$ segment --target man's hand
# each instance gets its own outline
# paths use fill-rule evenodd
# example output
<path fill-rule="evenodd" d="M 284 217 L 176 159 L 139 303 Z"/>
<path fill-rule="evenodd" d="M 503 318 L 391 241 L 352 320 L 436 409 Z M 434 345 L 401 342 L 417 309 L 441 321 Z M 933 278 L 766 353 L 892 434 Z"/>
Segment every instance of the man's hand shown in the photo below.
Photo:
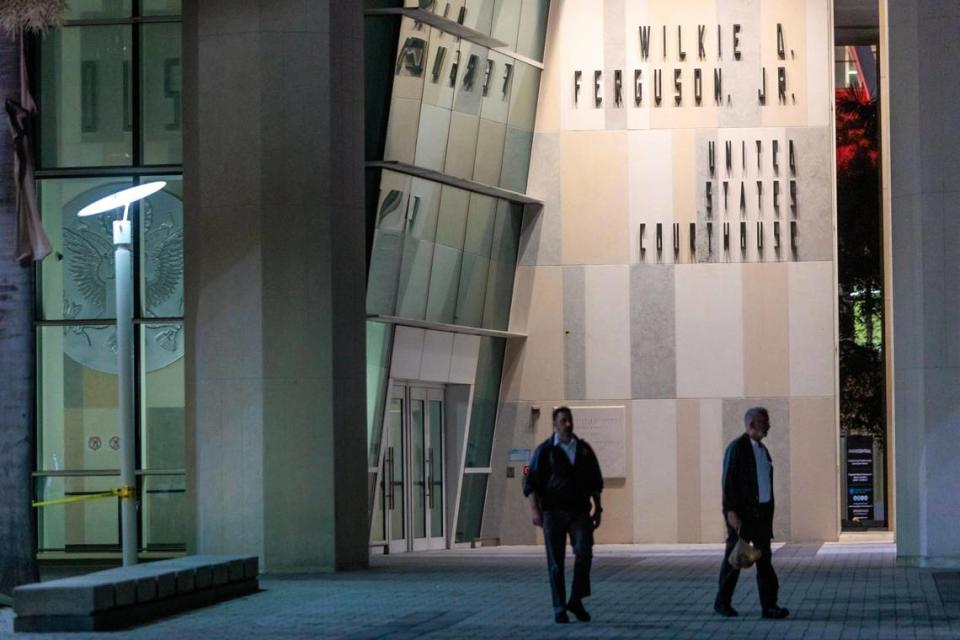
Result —
<path fill-rule="evenodd" d="M 727 521 L 730 526 L 735 530 L 739 531 L 742 523 L 740 518 L 738 514 L 732 510 L 727 513 Z"/>
<path fill-rule="evenodd" d="M 532 524 L 537 527 L 543 527 L 543 518 L 542 511 L 538 508 L 531 508 L 531 514 Z"/>
<path fill-rule="evenodd" d="M 534 492 L 531 492 L 528 496 L 528 502 L 530 509 L 532 524 L 537 527 L 543 527 L 543 515 L 538 495 Z"/>
<path fill-rule="evenodd" d="M 596 508 L 591 516 L 591 520 L 594 529 L 599 528 L 601 524 L 602 514 L 602 509 Z"/>

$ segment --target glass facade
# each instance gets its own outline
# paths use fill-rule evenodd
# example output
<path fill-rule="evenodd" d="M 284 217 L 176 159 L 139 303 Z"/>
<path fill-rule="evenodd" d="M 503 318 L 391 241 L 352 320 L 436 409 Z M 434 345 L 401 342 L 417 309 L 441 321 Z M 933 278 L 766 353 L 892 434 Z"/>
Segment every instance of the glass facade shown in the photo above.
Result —
<path fill-rule="evenodd" d="M 183 272 L 183 232 L 179 2 L 73 0 L 65 27 L 38 37 L 34 50 L 34 89 L 40 112 L 37 146 L 38 188 L 42 218 L 55 252 L 37 267 L 37 426 L 36 499 L 42 500 L 109 491 L 119 483 L 115 308 L 112 225 L 119 211 L 81 219 L 76 214 L 83 206 L 120 189 L 152 180 L 166 180 L 167 187 L 130 208 L 135 231 L 135 332 L 137 441 L 142 551 L 182 551 L 185 547 Z M 38 509 L 40 552 L 119 551 L 119 532 L 117 500 L 111 498 Z"/>
<path fill-rule="evenodd" d="M 458 40 L 443 31 L 403 18 L 400 29 L 400 47 L 389 108 L 390 112 L 382 158 L 441 172 L 449 176 L 520 192 L 525 190 L 529 164 L 541 70 L 531 64 L 466 40 Z"/>
<path fill-rule="evenodd" d="M 384 170 L 382 176 L 370 264 L 367 304 L 369 314 L 506 331 L 523 212 L 521 206 L 507 201 L 395 172 Z"/>
<path fill-rule="evenodd" d="M 448 2 L 405 1 L 404 7 L 435 13 L 448 22 L 433 26 L 399 14 L 369 16 L 365 32 L 367 96 L 367 160 L 380 163 L 368 170 L 368 315 L 456 333 L 482 332 L 471 406 L 465 406 L 464 467 L 456 472 L 460 495 L 449 495 L 459 503 L 452 542 L 472 543 L 480 534 L 498 405 L 506 338 L 495 333 L 507 331 L 525 207 L 516 196 L 526 191 L 542 64 L 549 0 L 452 0 Z M 374 498 L 377 457 L 382 441 L 384 410 L 380 400 L 368 399 L 372 521 L 371 541 L 383 540 L 384 505 Z M 368 356 L 368 390 L 385 389 L 385 370 L 371 361 L 381 355 Z M 474 31 L 458 38 L 460 24 Z"/>

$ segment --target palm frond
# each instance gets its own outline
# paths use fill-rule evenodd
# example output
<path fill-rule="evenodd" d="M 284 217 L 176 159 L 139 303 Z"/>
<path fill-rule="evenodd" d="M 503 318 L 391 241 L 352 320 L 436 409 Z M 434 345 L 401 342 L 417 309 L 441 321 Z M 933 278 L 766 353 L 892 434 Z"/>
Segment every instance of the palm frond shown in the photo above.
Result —
<path fill-rule="evenodd" d="M 60 28 L 63 24 L 64 16 L 68 8 L 67 0 L 0 0 L 0 26 L 11 36 L 16 36 L 21 30 L 29 32 L 41 32 L 53 28 Z"/>

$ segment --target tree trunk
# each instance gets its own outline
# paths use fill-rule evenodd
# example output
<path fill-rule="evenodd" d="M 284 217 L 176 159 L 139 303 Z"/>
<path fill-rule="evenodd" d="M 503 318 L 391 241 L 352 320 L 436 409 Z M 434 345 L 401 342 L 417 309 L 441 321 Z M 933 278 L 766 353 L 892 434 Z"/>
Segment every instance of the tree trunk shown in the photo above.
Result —
<path fill-rule="evenodd" d="M 0 593 L 10 595 L 16 585 L 38 581 L 35 521 L 31 506 L 34 457 L 34 362 L 34 333 L 32 324 L 34 303 L 33 266 L 19 266 L 16 260 L 17 217 L 15 192 L 12 174 L 12 146 L 8 133 L 0 149 L 0 370 L 2 377 L 0 388 Z M 16 43 L 0 34 L 0 97 L 19 98 L 19 55 Z"/>

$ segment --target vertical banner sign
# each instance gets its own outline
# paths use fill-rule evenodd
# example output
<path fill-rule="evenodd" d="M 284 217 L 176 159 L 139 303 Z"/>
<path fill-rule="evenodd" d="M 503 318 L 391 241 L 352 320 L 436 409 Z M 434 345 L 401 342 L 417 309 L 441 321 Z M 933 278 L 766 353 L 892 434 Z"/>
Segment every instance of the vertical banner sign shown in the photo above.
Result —
<path fill-rule="evenodd" d="M 873 479 L 874 465 L 872 436 L 847 436 L 846 441 L 847 479 L 847 502 L 848 520 L 855 521 L 874 520 L 874 487 Z"/>

